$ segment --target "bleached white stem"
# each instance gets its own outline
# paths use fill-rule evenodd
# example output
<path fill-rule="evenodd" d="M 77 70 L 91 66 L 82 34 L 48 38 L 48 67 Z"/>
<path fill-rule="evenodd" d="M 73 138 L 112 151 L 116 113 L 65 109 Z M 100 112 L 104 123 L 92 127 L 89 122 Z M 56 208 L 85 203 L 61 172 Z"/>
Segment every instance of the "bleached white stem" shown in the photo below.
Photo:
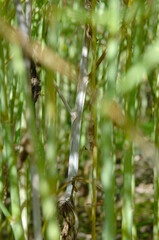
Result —
<path fill-rule="evenodd" d="M 26 162 L 25 162 L 19 172 L 19 189 L 20 197 L 21 211 L 21 215 L 22 223 L 24 231 L 24 234 L 25 240 L 29 239 L 28 238 L 28 230 L 27 213 L 27 167 Z"/>
<path fill-rule="evenodd" d="M 32 199 L 33 205 L 32 203 L 33 209 L 32 207 L 33 211 L 34 239 L 37 240 L 42 240 L 41 218 L 40 207 L 39 187 L 39 177 L 38 173 L 37 168 L 33 161 L 32 160 L 31 169 L 31 174 L 32 194 Z M 17 17 L 20 30 L 27 39 L 29 39 L 30 35 L 31 27 L 31 0 L 25 0 L 26 6 L 25 12 L 25 16 L 24 17 L 22 6 L 19 0 L 14 0 L 16 8 Z M 30 60 L 27 55 L 24 54 L 24 61 L 27 75 L 29 76 L 30 68 Z M 23 227 L 26 227 L 25 224 L 27 221 L 27 216 L 28 215 L 24 214 L 22 215 L 22 219 Z M 22 211 L 26 210 L 25 211 L 26 214 L 27 212 L 27 207 Z M 20 182 L 24 179 L 20 180 Z M 24 196 L 24 191 L 23 194 Z M 22 194 L 21 197 L 22 199 Z"/>
<path fill-rule="evenodd" d="M 86 25 L 85 29 L 83 41 L 82 54 L 81 58 L 80 65 L 79 79 L 77 89 L 77 94 L 75 106 L 76 117 L 73 122 L 72 120 L 71 129 L 71 133 L 70 154 L 69 158 L 68 177 L 68 181 L 72 180 L 72 178 L 76 176 L 78 172 L 79 158 L 79 152 L 80 136 L 81 128 L 82 116 L 84 107 L 86 92 L 88 81 L 87 67 L 88 63 L 89 42 L 90 41 L 86 33 L 87 31 L 87 26 Z M 71 183 L 67 185 L 66 194 L 66 201 L 69 201 L 71 197 L 72 189 L 73 187 Z"/>
<path fill-rule="evenodd" d="M 18 21 L 19 28 L 22 33 L 27 37 L 28 37 L 28 31 L 25 19 L 23 12 L 22 6 L 19 0 L 14 0 L 16 8 L 16 13 Z"/>
<path fill-rule="evenodd" d="M 21 218 L 24 231 L 24 234 L 25 240 L 29 239 L 28 238 L 28 226 L 27 207 L 27 170 L 26 163 L 24 163 L 19 173 L 19 189 L 20 195 L 21 213 Z M 23 33 L 26 38 L 29 38 L 28 32 L 29 33 L 28 29 L 26 25 L 25 18 L 24 18 L 22 6 L 19 0 L 15 0 L 16 11 L 19 27 L 20 31 Z M 29 68 L 29 61 L 27 57 L 25 55 L 24 57 L 24 61 L 26 69 L 26 72 L 28 72 Z"/>
<path fill-rule="evenodd" d="M 21 32 L 26 38 L 27 39 L 29 39 L 30 32 L 31 26 L 31 0 L 26 0 L 26 14 L 24 17 L 22 6 L 20 1 L 18 0 L 14 0 L 16 9 L 16 13 L 18 21 L 19 28 Z M 28 57 L 24 54 L 23 59 L 24 57 L 24 62 L 26 70 L 26 72 L 29 76 L 30 65 L 30 61 Z"/>
<path fill-rule="evenodd" d="M 31 28 L 31 17 L 32 7 L 31 0 L 25 0 L 26 5 L 25 12 L 25 20 L 27 29 L 27 33 L 29 37 L 30 36 Z"/>
<path fill-rule="evenodd" d="M 42 240 L 42 236 L 41 221 L 40 204 L 39 186 L 39 177 L 38 173 L 37 168 L 33 161 L 31 163 L 31 175 L 32 193 L 32 202 L 33 216 L 34 234 L 34 240 Z"/>

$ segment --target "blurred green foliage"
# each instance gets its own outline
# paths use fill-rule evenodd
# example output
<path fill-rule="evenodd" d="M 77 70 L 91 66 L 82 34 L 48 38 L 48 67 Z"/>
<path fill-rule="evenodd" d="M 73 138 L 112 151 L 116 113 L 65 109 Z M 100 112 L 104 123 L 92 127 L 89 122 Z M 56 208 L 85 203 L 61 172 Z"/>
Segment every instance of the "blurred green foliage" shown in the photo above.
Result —
<path fill-rule="evenodd" d="M 66 0 L 54 1 L 43 1 L 37 0 L 32 2 L 31 39 L 39 41 L 44 49 L 47 44 L 67 61 L 75 65 L 79 72 L 79 64 L 81 57 L 84 24 L 94 25 L 96 29 L 96 46 L 95 53 L 91 42 L 90 47 L 88 73 L 92 70 L 94 53 L 97 61 L 106 48 L 106 56 L 95 71 L 96 90 L 92 89 L 93 78 L 89 78 L 86 100 L 82 124 L 80 154 L 79 176 L 90 181 L 86 184 L 77 181 L 76 211 L 79 217 L 79 233 L 90 234 L 91 208 L 92 154 L 91 145 L 94 138 L 94 132 L 90 130 L 92 126 L 92 105 L 95 109 L 97 134 L 96 138 L 98 151 L 97 162 L 97 177 L 96 181 L 103 185 L 103 192 L 97 191 L 97 203 L 104 199 L 104 204 L 97 207 L 96 220 L 96 239 L 107 239 L 111 240 L 118 239 L 150 239 L 157 240 L 159 235 L 159 207 L 158 200 L 159 196 L 158 171 L 153 175 L 152 168 L 157 169 L 159 163 L 154 161 L 154 154 L 147 160 L 145 156 L 146 151 L 152 150 L 141 147 L 147 140 L 151 149 L 153 143 L 154 150 L 158 149 L 158 101 L 159 97 L 158 88 L 159 44 L 158 40 L 159 32 L 158 23 L 159 1 L 136 0 L 128 1 L 114 0 L 96 2 L 96 7 L 94 13 L 85 9 L 83 1 Z M 0 30 L 0 47 L 0 148 L 0 238 L 12 239 L 13 235 L 10 231 L 10 221 L 5 220 L 11 212 L 11 189 L 18 186 L 18 172 L 15 168 L 16 164 L 10 165 L 6 155 L 8 151 L 17 163 L 19 151 L 15 150 L 15 144 L 19 146 L 24 133 L 29 130 L 33 134 L 36 148 L 36 158 L 39 168 L 40 183 L 43 220 L 43 239 L 51 239 L 54 233 L 51 229 L 55 229 L 55 237 L 58 233 L 55 215 L 58 208 L 55 204 L 56 192 L 61 186 L 67 182 L 67 173 L 70 143 L 71 120 L 60 98 L 55 92 L 52 80 L 55 79 L 64 96 L 73 110 L 75 102 L 77 82 L 72 81 L 61 74 L 48 71 L 43 63 L 36 63 L 42 86 L 41 94 L 35 107 L 36 121 L 32 115 L 28 123 L 25 118 L 27 110 L 32 103 L 26 92 L 26 78 L 24 69 L 23 56 L 20 46 L 12 45 L 6 41 Z M 0 14 L 2 19 L 12 27 L 17 28 L 16 10 L 13 2 L 0 0 Z M 28 239 L 33 238 L 33 232 L 31 208 L 31 182 L 30 170 L 28 166 L 28 187 L 27 191 L 28 197 Z M 3 173 L 4 164 L 9 166 L 10 178 L 7 189 L 7 200 L 3 202 L 5 191 L 6 178 Z M 119 110 L 108 109 L 107 100 L 117 103 L 121 110 L 120 114 L 116 115 Z M 120 118 L 124 116 L 127 120 L 124 126 L 120 126 Z M 132 133 L 141 136 L 142 143 L 136 141 Z M 25 11 L 25 1 L 21 1 L 24 13 Z M 59 198 L 64 197 L 64 191 L 59 194 Z M 146 203 L 147 195 L 151 201 Z M 145 192 L 141 194 L 148 187 L 149 193 Z M 7 133 L 9 137 L 8 143 L 6 139 Z M 18 236 L 13 228 L 14 236 Z M 15 195 L 19 196 L 18 190 Z"/>

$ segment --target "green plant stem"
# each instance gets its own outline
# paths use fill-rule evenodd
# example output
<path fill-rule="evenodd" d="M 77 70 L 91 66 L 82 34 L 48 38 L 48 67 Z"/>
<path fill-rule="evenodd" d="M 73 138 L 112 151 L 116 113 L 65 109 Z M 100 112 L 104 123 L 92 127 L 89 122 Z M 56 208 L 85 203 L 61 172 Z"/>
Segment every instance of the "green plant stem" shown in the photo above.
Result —
<path fill-rule="evenodd" d="M 95 98 L 96 92 L 97 91 L 96 84 L 96 26 L 94 22 L 92 20 L 92 53 L 93 57 L 92 68 L 91 82 L 92 92 L 92 100 L 91 112 L 93 124 L 93 139 L 94 137 L 93 143 L 93 147 L 92 151 L 93 157 L 92 156 L 93 161 L 92 166 L 92 240 L 95 240 L 96 238 L 96 197 L 96 187 L 97 169 L 97 151 L 98 153 L 97 146 L 97 106 L 96 108 L 97 103 L 95 101 L 95 105 L 93 102 L 94 102 L 93 98 Z M 95 10 L 95 7 L 96 1 L 94 0 L 92 0 L 92 11 L 94 14 Z"/>
<path fill-rule="evenodd" d="M 13 219 L 10 213 L 7 209 L 6 207 L 0 199 L 0 208 L 6 218 L 9 222 L 13 231 L 13 232 L 15 239 L 16 240 L 18 240 L 25 239 L 21 237 L 19 233 L 20 233 L 20 228 L 19 221 L 21 221 L 17 219 Z"/>
<path fill-rule="evenodd" d="M 114 184 L 114 170 L 113 161 L 111 156 L 112 144 L 111 137 L 113 133 L 113 127 L 111 122 L 105 119 L 103 119 L 102 124 L 102 152 L 103 158 L 102 177 L 102 181 L 105 194 L 105 201 L 104 205 L 105 213 L 106 214 L 103 229 L 103 239 L 105 239 L 114 240 L 115 236 L 115 226 L 114 207 L 114 188 L 113 190 Z"/>
<path fill-rule="evenodd" d="M 156 167 L 154 170 L 154 215 L 153 232 L 153 240 L 158 240 L 159 234 L 159 178 L 158 173 Z M 159 113 L 158 109 L 159 105 L 159 78 L 157 75 L 156 86 L 156 90 L 155 103 L 154 120 L 154 124 L 155 142 L 157 148 L 156 151 L 156 159 L 158 159 L 159 155 L 158 149 L 159 145 L 158 136 L 158 125 Z"/>
<path fill-rule="evenodd" d="M 27 196 L 27 162 L 24 162 L 20 170 L 19 171 L 19 189 L 20 197 L 21 213 L 21 218 L 24 231 L 24 234 L 25 240 L 29 239 L 28 238 L 28 220 L 27 211 L 28 213 L 27 208 L 27 199 L 28 201 Z"/>
<path fill-rule="evenodd" d="M 132 223 L 133 225 L 132 218 L 132 195 L 132 144 L 131 144 L 128 139 L 126 142 L 125 140 L 125 145 L 124 164 L 124 174 L 123 179 L 124 185 L 123 196 L 123 200 L 122 217 L 122 240 L 125 240 L 132 239 Z"/>
<path fill-rule="evenodd" d="M 127 135 L 124 144 L 124 156 L 123 169 L 124 167 L 123 174 L 123 185 L 124 183 L 123 190 L 123 197 L 122 218 L 122 240 L 134 239 L 133 238 L 133 227 L 135 230 L 135 226 L 133 226 L 133 205 L 134 195 L 133 188 L 135 184 L 133 180 L 134 180 L 133 169 L 133 146 L 128 135 L 127 133 Z M 128 25 L 127 34 L 127 54 L 125 71 L 127 72 L 129 69 L 131 65 L 132 59 L 132 28 L 133 24 L 129 24 L 131 25 Z M 135 112 L 134 108 L 135 96 L 134 98 L 135 93 L 133 91 L 130 96 L 126 96 L 125 99 L 125 111 L 128 116 L 133 120 L 133 123 L 135 120 Z"/>
<path fill-rule="evenodd" d="M 52 75 L 48 70 L 46 77 L 46 100 L 45 104 L 46 110 L 47 116 L 46 114 L 47 124 L 47 133 L 48 131 L 47 140 L 46 160 L 47 166 L 47 175 L 48 187 L 49 187 L 47 191 L 44 191 L 43 206 L 43 210 L 45 218 L 47 222 L 46 231 L 46 235 L 48 240 L 54 240 L 59 239 L 59 230 L 56 218 L 56 204 L 55 200 L 57 181 L 57 171 L 55 165 L 56 167 L 56 141 L 55 137 L 56 137 L 55 125 L 56 113 L 55 115 L 56 107 L 56 98 L 54 86 L 53 81 L 51 81 L 52 77 Z"/>
<path fill-rule="evenodd" d="M 12 218 L 17 220 L 16 229 L 16 239 L 24 239 L 24 234 L 22 225 L 21 220 L 20 201 L 19 194 L 18 182 L 18 178 L 16 164 L 14 151 L 13 147 L 12 134 L 10 125 L 8 117 L 8 113 L 7 98 L 6 88 L 4 80 L 2 80 L 1 85 L 1 97 L 2 95 L 1 104 L 1 116 L 3 120 L 2 124 L 3 132 L 4 144 L 6 152 L 7 161 L 9 170 L 10 190 L 11 200 L 11 204 Z M 2 69 L 4 69 L 2 65 L 1 64 Z M 1 49 L 3 49 L 1 45 Z M 2 55 L 3 57 L 3 53 L 1 53 Z M 4 76 L 3 79 L 5 78 Z"/>

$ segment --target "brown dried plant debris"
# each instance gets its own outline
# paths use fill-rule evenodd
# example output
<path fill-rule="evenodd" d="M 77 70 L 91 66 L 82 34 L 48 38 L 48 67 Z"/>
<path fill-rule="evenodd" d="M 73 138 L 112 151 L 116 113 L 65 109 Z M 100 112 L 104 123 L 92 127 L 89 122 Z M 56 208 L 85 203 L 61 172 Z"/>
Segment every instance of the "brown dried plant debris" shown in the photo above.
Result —
<path fill-rule="evenodd" d="M 32 93 L 32 97 L 34 104 L 35 104 L 37 100 L 39 95 L 40 95 L 41 91 L 41 82 L 36 70 L 36 67 L 34 61 L 31 59 L 30 73 L 31 77 L 31 83 Z"/>
<path fill-rule="evenodd" d="M 28 155 L 32 155 L 34 151 L 33 148 L 30 137 L 28 136 L 30 135 L 26 133 L 22 139 L 20 143 L 21 148 L 17 163 L 17 166 L 18 170 L 21 169 L 22 166 L 28 156 Z"/>
<path fill-rule="evenodd" d="M 78 223 L 78 218 L 73 208 L 73 205 L 68 201 L 63 200 L 65 201 L 60 201 L 58 202 L 58 206 L 59 212 L 58 217 L 61 228 L 61 236 L 63 240 L 75 240 L 77 239 Z"/>

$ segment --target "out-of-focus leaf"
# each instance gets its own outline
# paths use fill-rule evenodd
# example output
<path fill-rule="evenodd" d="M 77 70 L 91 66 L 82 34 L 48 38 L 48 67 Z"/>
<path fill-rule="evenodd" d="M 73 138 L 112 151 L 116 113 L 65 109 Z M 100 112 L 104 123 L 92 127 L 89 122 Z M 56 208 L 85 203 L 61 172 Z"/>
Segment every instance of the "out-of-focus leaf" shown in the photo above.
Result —
<path fill-rule="evenodd" d="M 42 46 L 39 42 L 35 41 L 30 42 L 27 38 L 15 29 L 6 24 L 1 18 L 0 20 L 0 35 L 10 42 L 10 43 L 20 45 L 25 53 L 26 53 L 31 57 L 35 56 L 36 60 L 43 65 L 51 70 L 56 71 L 63 75 L 67 76 L 70 79 L 75 81 L 77 77 L 77 71 L 75 66 L 67 61 L 63 58 L 58 55 L 57 53 L 47 46 L 43 47 Z"/>
<path fill-rule="evenodd" d="M 129 71 L 124 75 L 124 73 L 122 77 L 119 81 L 117 85 L 117 93 L 120 95 L 124 94 L 130 91 L 137 86 L 143 81 L 147 80 L 147 75 L 153 70 L 154 70 L 159 63 L 159 42 L 155 42 L 157 43 L 150 45 L 146 48 L 145 52 L 139 61 L 129 69 Z"/>
<path fill-rule="evenodd" d="M 141 150 L 143 155 L 148 162 L 151 167 L 154 167 L 154 165 L 159 173 L 159 160 L 156 153 L 157 153 L 157 148 L 156 146 L 148 137 L 144 136 L 142 132 L 137 130 L 137 128 L 135 126 L 128 117 L 123 112 L 123 110 L 119 104 L 115 101 L 114 100 L 112 101 L 106 98 L 105 97 L 101 103 L 101 110 L 102 108 L 101 114 L 106 116 L 107 117 L 117 126 L 123 129 L 124 129 L 125 133 L 129 136 L 130 140 L 140 147 Z"/>
<path fill-rule="evenodd" d="M 139 84 L 142 80 L 146 78 L 146 70 L 145 66 L 141 63 L 139 61 L 139 63 L 130 68 L 130 69 L 124 77 L 120 80 L 119 80 L 117 88 L 117 92 L 119 95 L 122 94 L 126 93 L 130 91 Z"/>
<path fill-rule="evenodd" d="M 159 42 L 157 41 L 156 43 L 149 46 L 147 48 L 143 57 L 143 64 L 144 64 L 146 69 L 148 70 L 146 71 L 151 71 L 153 69 L 157 66 L 158 63 L 159 65 Z"/>

